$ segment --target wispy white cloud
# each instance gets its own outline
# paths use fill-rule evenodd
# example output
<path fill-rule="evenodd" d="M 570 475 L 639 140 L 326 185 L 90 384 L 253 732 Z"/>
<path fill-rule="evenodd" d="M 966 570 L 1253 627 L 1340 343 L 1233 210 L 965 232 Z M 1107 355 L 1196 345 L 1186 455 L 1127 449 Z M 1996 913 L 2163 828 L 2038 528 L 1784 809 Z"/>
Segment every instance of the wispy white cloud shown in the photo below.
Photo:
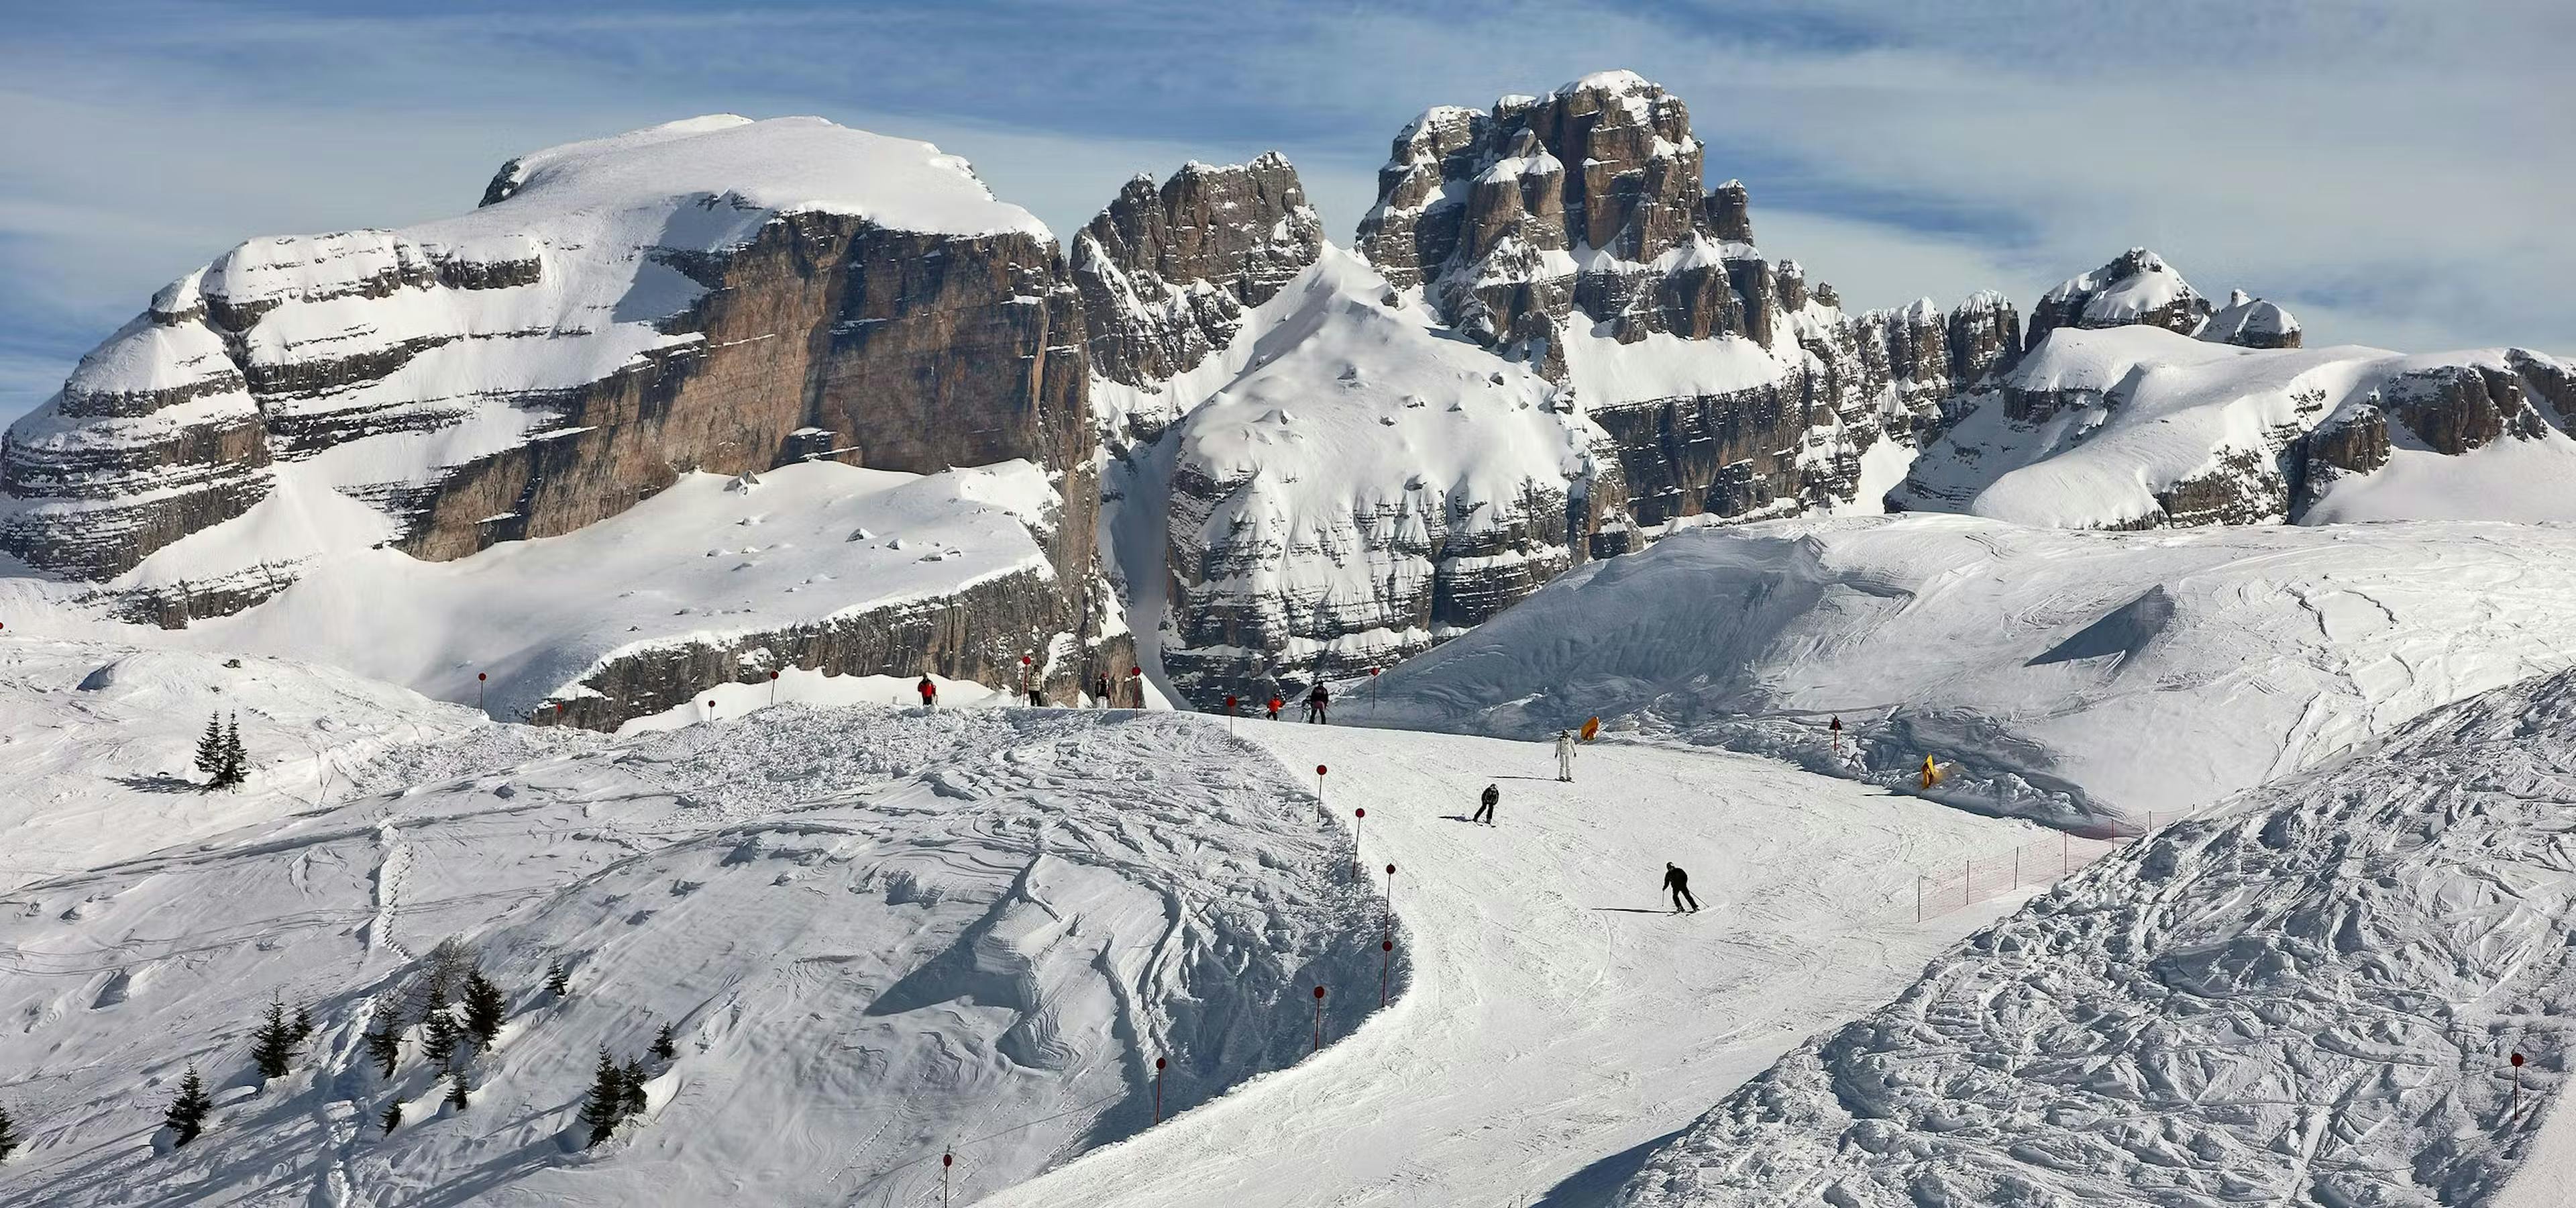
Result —
<path fill-rule="evenodd" d="M 1297 161 L 1333 229 L 1346 234 L 1371 200 L 1373 170 L 1402 121 L 1431 103 L 1483 103 L 1613 65 L 1638 69 L 1689 101 L 1714 173 L 1747 180 L 1765 250 L 1799 258 L 1861 305 L 2003 287 L 2019 298 L 2136 243 L 2159 247 L 2207 290 L 2241 286 L 2292 304 L 2319 338 L 2412 347 L 2519 342 L 2576 352 L 2576 235 L 2560 220 L 2576 171 L 2563 146 L 2576 85 L 2556 60 L 2576 39 L 2576 8 L 2552 3 L 2068 6 L 2029 0 L 1890 6 L 1843 0 L 1628 4 L 1565 0 L 1326 7 L 1257 0 L 1220 9 L 1156 0 L 1068 8 L 1029 0 L 844 6 L 510 6 L 466 0 L 412 13 L 271 1 L 263 6 L 93 4 L 22 20 L 0 50 L 0 244 L 0 365 L 0 414 L 31 402 L 26 366 L 67 364 L 168 279 L 251 234 L 412 222 L 469 207 L 489 170 L 516 151 L 704 112 L 807 113 L 934 141 L 971 159 L 997 192 L 1068 232 L 1133 173 L 1282 149 Z"/>

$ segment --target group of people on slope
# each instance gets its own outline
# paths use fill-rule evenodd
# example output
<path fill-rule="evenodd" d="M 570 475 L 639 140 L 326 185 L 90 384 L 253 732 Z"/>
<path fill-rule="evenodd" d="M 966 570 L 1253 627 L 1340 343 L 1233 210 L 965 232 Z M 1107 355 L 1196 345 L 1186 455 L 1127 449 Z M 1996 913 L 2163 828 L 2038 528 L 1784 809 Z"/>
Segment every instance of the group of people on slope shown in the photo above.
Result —
<path fill-rule="evenodd" d="M 1304 700 L 1305 721 L 1311 724 L 1329 724 L 1327 714 L 1331 695 L 1325 684 L 1318 680 L 1310 689 Z M 1285 701 L 1275 694 L 1266 701 L 1266 719 L 1274 721 L 1278 720 Z M 1228 703 L 1233 701 L 1229 696 Z"/>
<path fill-rule="evenodd" d="M 1674 913 L 1698 912 L 1699 906 L 1689 889 L 1687 872 L 1676 865 L 1668 862 L 1662 888 L 1671 894 Z M 1559 781 L 1570 783 L 1577 746 L 1575 735 L 1571 730 L 1562 730 L 1554 737 Z M 1478 809 L 1467 819 L 1472 823 L 1495 826 L 1494 818 L 1500 795 L 1499 784 L 1489 783 L 1482 792 Z"/>

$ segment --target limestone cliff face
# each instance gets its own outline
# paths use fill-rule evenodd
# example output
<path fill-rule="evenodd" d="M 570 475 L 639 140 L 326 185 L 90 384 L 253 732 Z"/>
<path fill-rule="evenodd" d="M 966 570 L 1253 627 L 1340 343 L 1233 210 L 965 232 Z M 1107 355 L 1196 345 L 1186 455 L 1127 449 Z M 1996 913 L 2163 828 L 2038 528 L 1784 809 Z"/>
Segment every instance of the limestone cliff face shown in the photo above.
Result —
<path fill-rule="evenodd" d="M 1796 261 L 1772 259 L 1754 245 L 1748 190 L 1733 179 L 1702 191 L 1703 152 L 1683 101 L 1629 72 L 1581 78 L 1544 97 L 1506 97 L 1487 112 L 1449 106 L 1428 111 L 1396 137 L 1357 246 L 1395 286 L 1416 289 L 1459 332 L 1569 387 L 1606 434 L 1636 523 L 1649 528 L 1698 515 L 1749 518 L 1848 505 L 1862 494 L 1863 460 L 1885 439 L 1900 460 L 1938 419 L 1940 401 L 2019 358 L 2020 316 L 2000 295 L 1980 294 L 1949 313 L 1925 303 L 1898 311 L 1844 314 L 1831 286 L 1811 284 Z M 1587 543 L 1602 554 L 1633 547 L 1638 538 L 1624 528 Z"/>
<path fill-rule="evenodd" d="M 1299 693 L 1318 676 L 1338 679 L 1390 664 L 1488 619 L 1586 556 L 1593 535 L 1626 527 L 1617 466 L 1596 453 L 1604 438 L 1559 386 L 1453 337 L 1424 306 L 1401 295 L 1350 254 L 1327 248 L 1319 262 L 1251 316 L 1271 355 L 1246 368 L 1176 425 L 1163 562 L 1168 571 L 1161 662 L 1173 685 L 1200 705 Z"/>
<path fill-rule="evenodd" d="M 1294 167 L 1274 152 L 1241 166 L 1186 165 L 1157 188 L 1149 177 L 1138 175 L 1076 238 L 1070 256 L 1072 276 L 1081 296 L 1094 374 L 1118 388 L 1102 394 L 1133 399 L 1194 368 L 1233 341 L 1247 309 L 1264 303 L 1317 258 L 1324 244 L 1320 220 L 1307 204 Z M 1105 418 L 1114 435 L 1149 439 L 1177 417 L 1177 401 L 1163 397 Z"/>
<path fill-rule="evenodd" d="M 1049 233 L 1022 210 L 994 201 L 963 163 L 927 147 L 807 120 L 701 119 L 522 157 L 502 169 L 475 214 L 415 228 L 252 241 L 161 292 L 149 311 L 89 356 L 58 397 L 11 429 L 0 462 L 9 502 L 0 519 L 0 548 L 55 576 L 103 582 L 136 615 L 169 624 L 248 606 L 293 582 L 299 563 L 382 542 L 429 561 L 462 558 L 502 542 L 563 535 L 620 512 L 694 471 L 737 475 L 814 457 L 913 473 L 1026 458 L 1057 476 L 1062 499 L 1049 535 L 1058 571 L 1045 624 L 1071 634 L 1096 624 L 1087 337 L 1076 288 Z M 173 549 L 261 507 L 296 509 Z"/>

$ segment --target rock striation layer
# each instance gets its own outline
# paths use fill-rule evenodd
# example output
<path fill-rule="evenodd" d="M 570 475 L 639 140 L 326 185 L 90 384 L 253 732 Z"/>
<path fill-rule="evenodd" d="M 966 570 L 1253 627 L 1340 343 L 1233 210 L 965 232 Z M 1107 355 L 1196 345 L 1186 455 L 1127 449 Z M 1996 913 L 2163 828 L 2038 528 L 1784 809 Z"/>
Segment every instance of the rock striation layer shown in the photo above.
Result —
<path fill-rule="evenodd" d="M 1077 290 L 1050 233 L 1023 210 L 994 200 L 964 162 L 928 146 L 797 117 L 763 122 L 713 116 L 539 152 L 505 164 L 474 214 L 415 227 L 250 241 L 162 291 L 147 312 L 87 357 L 59 395 L 11 428 L 0 454 L 0 548 L 47 575 L 99 583 L 133 615 L 175 624 L 248 606 L 286 586 L 312 561 L 384 544 L 429 561 L 465 558 L 496 543 L 568 534 L 628 509 L 694 471 L 744 475 L 816 457 L 913 474 L 1024 459 L 1054 474 L 1061 499 L 1049 538 L 1059 585 L 1049 621 L 1069 634 L 1097 631 L 1086 333 Z"/>

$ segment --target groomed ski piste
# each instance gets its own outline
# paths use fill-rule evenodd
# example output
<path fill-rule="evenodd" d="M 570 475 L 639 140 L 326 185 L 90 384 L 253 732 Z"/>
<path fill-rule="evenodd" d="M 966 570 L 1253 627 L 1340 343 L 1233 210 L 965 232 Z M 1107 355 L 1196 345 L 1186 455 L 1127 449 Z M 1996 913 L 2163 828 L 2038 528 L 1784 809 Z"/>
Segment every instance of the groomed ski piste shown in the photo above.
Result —
<path fill-rule="evenodd" d="M 339 699 L 333 725 L 381 736 L 404 710 L 456 723 L 341 762 L 367 774 L 317 806 L 291 766 L 264 767 L 274 818 L 177 834 L 189 842 L 17 886 L 0 909 L 0 1091 L 28 1140 L 0 1175 L 7 1203 L 936 1203 L 943 1169 L 956 1203 L 1423 1203 L 1605 1194 L 1649 1146 L 1803 1038 L 1887 999 L 1931 956 L 2008 903 L 1916 924 L 1908 914 L 1912 867 L 2007 849 L 2035 831 L 1740 755 L 1612 744 L 1586 748 L 1568 786 L 1543 745 L 1464 737 L 1117 711 L 781 706 L 614 740 L 500 725 L 416 698 L 387 716 Z M 509 1023 L 468 1069 L 472 1105 L 452 1110 L 411 1026 L 395 1077 L 380 1077 L 359 1041 L 452 936 L 508 991 Z M 200 695 L 284 715 L 245 681 L 286 682 L 292 669 L 204 660 L 161 677 L 175 701 L 119 720 L 184 760 Z M 635 1056 L 667 1022 L 680 1055 L 655 1069 L 644 1120 L 585 1150 L 576 1120 L 599 1047 Z M 263 1085 L 249 1066 L 248 1033 L 271 998 L 311 1008 L 318 1028 L 289 1075 Z M 158 1114 L 192 1063 L 218 1103 L 205 1137 L 172 1150 Z M 1658 891 L 1666 860 L 1689 868 L 1703 911 L 1675 917 Z M 1462 822 L 1487 782 L 1504 789 L 1498 827 Z M 316 718 L 244 726 L 261 746 Z M 541 990 L 550 960 L 570 969 L 568 999 Z M 1391 958 L 1382 871 L 1361 875 L 1397 863 Z M 1327 986 L 1323 1051 L 1314 1053 L 1314 985 Z M 1160 1128 L 1154 1124 L 1153 1058 L 1167 1057 Z M 48 680 L 20 709 L 82 691 Z M 46 643 L 55 663 L 110 654 Z M 57 767 L 54 787 L 108 772 Z"/>

